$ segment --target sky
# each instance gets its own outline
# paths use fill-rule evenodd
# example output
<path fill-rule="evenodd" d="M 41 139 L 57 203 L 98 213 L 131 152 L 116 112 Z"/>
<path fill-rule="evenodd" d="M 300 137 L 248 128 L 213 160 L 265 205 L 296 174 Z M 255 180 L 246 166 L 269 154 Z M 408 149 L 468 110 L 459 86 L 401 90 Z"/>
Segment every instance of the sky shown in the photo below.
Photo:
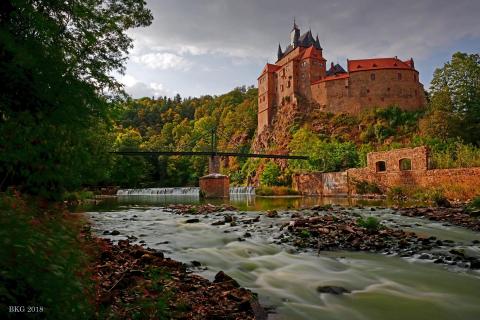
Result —
<path fill-rule="evenodd" d="M 256 85 L 258 76 L 266 62 L 275 63 L 278 44 L 285 48 L 288 44 L 294 17 L 302 33 L 310 29 L 314 35 L 318 34 L 327 63 L 334 62 L 346 67 L 346 58 L 355 59 L 396 56 L 404 60 L 413 57 L 422 82 L 427 90 L 435 68 L 443 66 L 454 52 L 480 53 L 480 0 L 289 0 L 146 0 L 154 16 L 153 24 L 146 28 L 134 29 L 128 32 L 134 41 L 134 47 L 130 52 L 126 70 L 119 78 L 132 97 L 173 96 L 178 93 L 183 97 L 224 94 L 241 85 Z"/>

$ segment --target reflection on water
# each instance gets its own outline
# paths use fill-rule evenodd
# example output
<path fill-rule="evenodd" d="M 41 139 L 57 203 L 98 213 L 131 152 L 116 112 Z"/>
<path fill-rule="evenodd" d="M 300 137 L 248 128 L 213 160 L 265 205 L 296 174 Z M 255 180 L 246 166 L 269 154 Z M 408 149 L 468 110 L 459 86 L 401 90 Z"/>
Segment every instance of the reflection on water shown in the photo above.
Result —
<path fill-rule="evenodd" d="M 119 196 L 117 201 L 121 204 L 136 204 L 157 205 L 180 204 L 204 204 L 208 203 L 218 205 L 225 204 L 234 206 L 240 210 L 253 211 L 259 211 L 273 209 L 295 209 L 314 206 L 315 205 L 324 205 L 328 204 L 345 206 L 360 205 L 366 205 L 375 206 L 384 205 L 384 200 L 363 200 L 350 198 L 336 197 L 305 197 L 299 196 L 277 197 L 263 197 L 245 194 L 232 194 L 229 199 L 202 199 L 198 197 L 185 195 L 179 196 L 171 195 L 167 196 L 161 195 L 137 195 Z"/>

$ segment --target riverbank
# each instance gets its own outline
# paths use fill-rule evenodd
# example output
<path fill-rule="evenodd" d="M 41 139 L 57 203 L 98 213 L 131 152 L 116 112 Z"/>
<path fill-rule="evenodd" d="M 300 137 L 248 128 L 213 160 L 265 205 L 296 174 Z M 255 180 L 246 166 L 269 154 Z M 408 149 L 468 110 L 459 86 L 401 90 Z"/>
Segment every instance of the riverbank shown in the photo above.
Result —
<path fill-rule="evenodd" d="M 3 315 L 8 309 L 7 319 L 14 319 L 28 314 L 50 319 L 88 318 L 115 319 L 139 318 L 146 319 L 170 318 L 189 319 L 266 319 L 266 314 L 258 302 L 254 293 L 239 286 L 237 282 L 223 272 L 218 272 L 213 282 L 192 273 L 187 265 L 165 257 L 161 252 L 124 241 L 113 242 L 92 235 L 88 219 L 82 214 L 71 214 L 64 204 L 24 198 L 18 194 L 14 196 L 1 195 L 0 200 L 0 237 L 3 242 L 0 254 L 0 307 Z M 10 306 L 22 307 L 14 310 Z"/>

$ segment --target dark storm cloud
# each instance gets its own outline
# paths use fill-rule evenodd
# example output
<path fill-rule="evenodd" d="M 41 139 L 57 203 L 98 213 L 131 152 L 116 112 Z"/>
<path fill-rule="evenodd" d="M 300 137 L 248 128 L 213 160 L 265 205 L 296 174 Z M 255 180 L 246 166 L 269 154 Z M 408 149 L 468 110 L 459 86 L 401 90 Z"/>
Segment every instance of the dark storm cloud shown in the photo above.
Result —
<path fill-rule="evenodd" d="M 241 58 L 248 57 L 265 59 L 274 55 L 279 41 L 284 47 L 287 43 L 294 15 L 303 32 L 310 27 L 314 34 L 318 32 L 326 57 L 332 59 L 347 57 L 354 58 L 376 56 L 393 56 L 425 58 L 433 51 L 457 40 L 467 37 L 478 38 L 480 34 L 480 27 L 478 15 L 480 11 L 480 1 L 476 0 L 404 0 L 400 1 L 360 0 L 337 0 L 333 1 L 305 0 L 290 1 L 278 0 L 151 0 L 147 2 L 153 12 L 155 20 L 151 28 L 138 30 L 133 33 L 134 38 L 138 40 L 135 55 L 153 51 L 175 51 L 180 54 L 220 53 Z"/>

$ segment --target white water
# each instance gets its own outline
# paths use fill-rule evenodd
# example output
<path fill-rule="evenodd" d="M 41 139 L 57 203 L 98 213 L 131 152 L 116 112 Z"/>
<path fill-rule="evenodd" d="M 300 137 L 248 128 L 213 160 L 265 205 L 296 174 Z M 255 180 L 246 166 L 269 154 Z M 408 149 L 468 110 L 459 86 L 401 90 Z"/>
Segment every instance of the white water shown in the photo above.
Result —
<path fill-rule="evenodd" d="M 193 260 L 199 261 L 208 269 L 195 271 L 211 279 L 217 271 L 223 270 L 245 286 L 258 293 L 262 304 L 276 306 L 276 319 L 334 319 L 373 320 L 396 319 L 421 320 L 425 319 L 444 320 L 456 319 L 461 320 L 480 319 L 480 273 L 457 268 L 438 265 L 424 261 L 366 253 L 344 252 L 322 253 L 319 257 L 314 253 L 299 253 L 287 246 L 274 243 L 279 234 L 276 226 L 289 219 L 289 214 L 282 214 L 280 219 L 262 217 L 258 225 L 234 226 L 212 226 L 211 222 L 223 219 L 223 214 L 205 216 L 197 215 L 201 222 L 193 224 L 184 223 L 194 215 L 176 215 L 154 206 L 145 208 L 126 208 L 120 211 L 89 213 L 99 234 L 104 230 L 118 230 L 122 235 L 110 237 L 115 240 L 124 239 L 126 235 L 133 235 L 146 242 L 149 247 L 164 251 L 167 256 L 187 263 Z M 468 241 L 479 238 L 477 233 L 459 228 L 445 226 L 409 217 L 408 223 L 428 234 L 434 233 L 440 238 Z M 353 293 L 340 296 L 318 293 L 315 288 L 327 285 L 337 285 L 349 289 Z M 392 215 L 388 209 L 372 213 L 402 222 L 402 217 Z M 257 211 L 242 215 L 235 211 L 237 222 L 257 215 Z M 246 231 L 251 233 L 252 237 L 240 242 L 238 238 L 243 237 Z M 372 214 L 364 210 L 354 209 L 363 214 Z M 478 250 L 478 246 L 468 246 L 473 250 Z"/>
<path fill-rule="evenodd" d="M 121 189 L 117 191 L 117 196 L 195 196 L 199 197 L 200 193 L 199 187 L 177 187 L 173 188 L 155 188 L 133 189 Z M 235 195 L 240 194 L 255 195 L 255 187 L 249 186 L 244 187 L 230 187 L 230 194 Z"/>

